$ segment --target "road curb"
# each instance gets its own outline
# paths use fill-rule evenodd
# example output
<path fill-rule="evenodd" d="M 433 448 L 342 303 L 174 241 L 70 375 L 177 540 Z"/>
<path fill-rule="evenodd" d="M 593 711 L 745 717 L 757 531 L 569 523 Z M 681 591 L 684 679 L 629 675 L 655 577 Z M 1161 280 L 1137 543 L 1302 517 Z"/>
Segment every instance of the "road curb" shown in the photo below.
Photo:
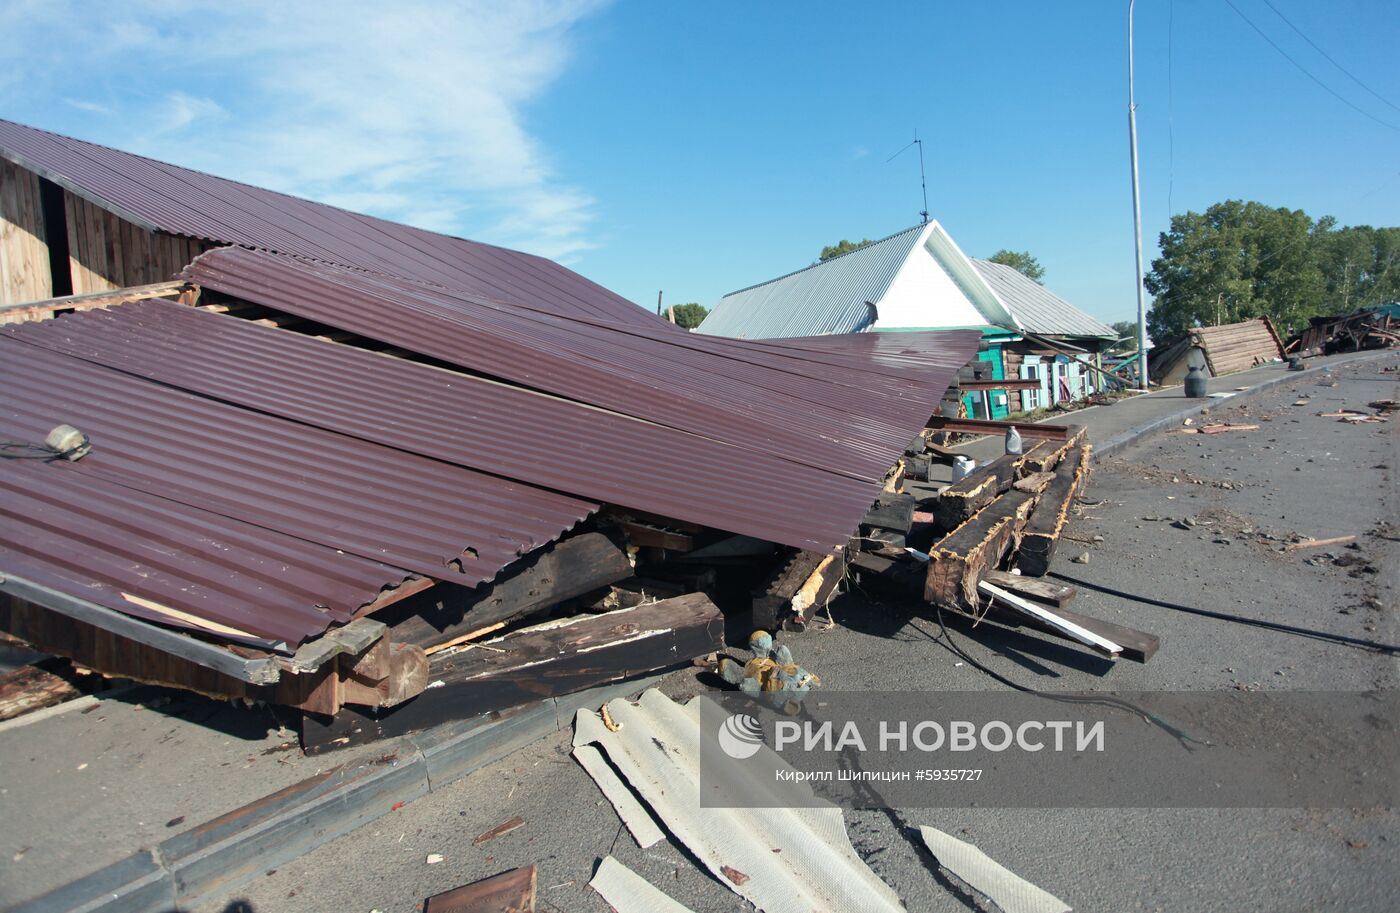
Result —
<path fill-rule="evenodd" d="M 385 755 L 333 768 L 189 829 L 104 868 L 9 909 L 8 913 L 166 913 L 223 898 L 257 875 L 287 863 L 371 821 L 388 814 L 530 744 L 571 726 L 575 710 L 634 695 L 664 680 L 669 671 L 600 687 L 491 715 L 451 723 L 385 743 Z"/>
<path fill-rule="evenodd" d="M 1141 439 L 1170 427 L 1179 426 L 1184 419 L 1230 406 L 1288 384 L 1313 377 L 1330 368 L 1374 361 L 1397 354 L 1391 349 L 1373 353 L 1358 354 L 1357 357 L 1334 361 L 1299 371 L 1289 371 L 1286 364 L 1279 364 L 1280 374 L 1226 398 L 1209 398 L 1194 400 L 1176 412 L 1153 420 L 1093 446 L 1094 460 L 1103 460 Z"/>

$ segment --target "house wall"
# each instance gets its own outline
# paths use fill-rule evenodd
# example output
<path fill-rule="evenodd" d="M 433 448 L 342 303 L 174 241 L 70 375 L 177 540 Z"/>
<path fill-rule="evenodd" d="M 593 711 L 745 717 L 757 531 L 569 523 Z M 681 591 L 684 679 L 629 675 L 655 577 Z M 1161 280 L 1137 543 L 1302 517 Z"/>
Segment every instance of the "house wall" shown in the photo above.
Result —
<path fill-rule="evenodd" d="M 878 319 L 873 329 L 880 330 L 987 326 L 989 321 L 973 304 L 965 293 L 933 256 L 920 255 L 917 248 L 901 267 L 885 294 L 877 304 Z"/>
<path fill-rule="evenodd" d="M 39 176 L 4 160 L 0 160 L 0 304 L 24 302 L 48 299 L 53 296 L 49 251 L 44 228 Z"/>
<path fill-rule="evenodd" d="M 80 197 L 64 190 L 64 202 L 73 295 L 166 281 L 173 278 L 196 256 L 213 245 L 203 241 L 150 231 L 126 221 Z"/>

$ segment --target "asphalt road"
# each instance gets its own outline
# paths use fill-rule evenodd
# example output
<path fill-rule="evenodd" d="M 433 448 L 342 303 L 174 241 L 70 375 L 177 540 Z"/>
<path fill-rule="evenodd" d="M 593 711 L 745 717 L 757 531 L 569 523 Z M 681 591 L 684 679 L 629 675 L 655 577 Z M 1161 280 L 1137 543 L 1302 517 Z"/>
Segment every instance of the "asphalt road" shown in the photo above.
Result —
<path fill-rule="evenodd" d="M 1331 387 L 1309 379 L 1213 413 L 1211 419 L 1258 424 L 1259 430 L 1210 435 L 1165 433 L 1143 440 L 1097 469 L 1053 571 L 1082 584 L 1075 610 L 1160 634 L 1164 645 L 1150 664 L 1109 663 L 1040 635 L 983 627 L 951 635 L 971 654 L 1010 679 L 1041 689 L 1356 689 L 1397 687 L 1397 654 L 1364 646 L 1400 644 L 1396 597 L 1400 487 L 1396 480 L 1396 418 L 1386 424 L 1350 425 L 1314 414 L 1399 394 L 1393 358 L 1340 368 Z M 1067 809 L 1059 810 L 921 810 L 847 813 L 848 829 L 857 848 L 915 912 L 982 909 L 914 849 L 907 827 L 925 822 L 972 841 L 995 859 L 1083 911 L 1391 911 L 1400 895 L 1400 817 L 1395 811 Z M 601 913 L 609 907 L 585 886 L 599 858 L 609 852 L 698 913 L 742 909 L 745 905 L 672 842 L 639 850 L 592 782 L 568 756 L 568 738 L 564 735 L 528 748 L 245 885 L 234 898 L 199 912 L 415 911 L 429 895 L 519 864 L 539 864 L 540 910 Z M 916 605 L 885 605 L 857 591 L 833 604 L 838 627 L 790 637 L 791 648 L 831 689 L 998 690 L 1004 687 L 951 653 Z M 1280 552 L 1290 535 L 1318 538 L 1354 534 L 1360 547 Z M 473 837 L 518 814 L 526 826 L 477 847 Z M 665 690 L 680 697 L 701 690 L 693 671 L 673 675 Z M 1331 639 L 1259 627 L 1255 620 L 1332 635 Z M 1204 617 L 1192 609 L 1233 617 Z"/>

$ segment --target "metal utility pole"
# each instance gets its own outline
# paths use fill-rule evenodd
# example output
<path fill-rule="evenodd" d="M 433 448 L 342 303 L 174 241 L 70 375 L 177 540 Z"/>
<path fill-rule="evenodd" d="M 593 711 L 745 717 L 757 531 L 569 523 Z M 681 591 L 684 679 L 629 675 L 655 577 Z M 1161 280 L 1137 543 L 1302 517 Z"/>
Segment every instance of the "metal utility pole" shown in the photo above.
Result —
<path fill-rule="evenodd" d="M 1128 39 L 1129 137 L 1130 141 L 1132 193 L 1136 263 L 1136 282 L 1138 317 L 1138 365 L 1139 389 L 1148 390 L 1146 308 L 1144 292 L 1143 251 L 1140 206 L 1137 135 L 1136 129 L 1133 64 L 1133 14 L 1134 0 L 1129 0 Z"/>

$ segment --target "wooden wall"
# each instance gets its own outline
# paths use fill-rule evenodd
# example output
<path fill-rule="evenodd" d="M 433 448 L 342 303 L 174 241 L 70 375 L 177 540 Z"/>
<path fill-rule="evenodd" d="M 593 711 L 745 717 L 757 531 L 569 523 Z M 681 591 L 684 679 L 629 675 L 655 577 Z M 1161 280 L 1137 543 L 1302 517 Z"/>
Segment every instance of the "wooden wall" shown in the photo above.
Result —
<path fill-rule="evenodd" d="M 197 255 L 212 246 L 206 242 L 145 230 L 65 190 L 64 199 L 73 295 L 154 283 L 170 280 Z"/>
<path fill-rule="evenodd" d="M 53 296 L 49 251 L 44 232 L 39 179 L 36 175 L 5 160 L 0 160 L 0 303 L 15 303 L 48 299 Z"/>

